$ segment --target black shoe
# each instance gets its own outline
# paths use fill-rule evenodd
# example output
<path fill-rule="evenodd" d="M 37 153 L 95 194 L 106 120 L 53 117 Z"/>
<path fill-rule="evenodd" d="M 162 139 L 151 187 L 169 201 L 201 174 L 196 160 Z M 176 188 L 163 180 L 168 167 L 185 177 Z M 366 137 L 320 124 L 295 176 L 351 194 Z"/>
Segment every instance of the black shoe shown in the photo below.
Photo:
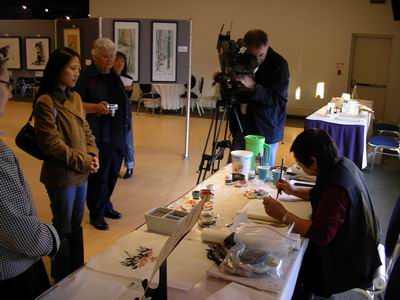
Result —
<path fill-rule="evenodd" d="M 96 229 L 101 230 L 107 230 L 109 229 L 109 225 L 103 220 L 97 219 L 90 219 L 90 224 L 94 226 Z"/>
<path fill-rule="evenodd" d="M 123 179 L 128 179 L 132 177 L 133 172 L 133 168 L 128 168 L 126 171 L 125 176 L 124 174 Z"/>
<path fill-rule="evenodd" d="M 106 218 L 115 219 L 120 219 L 122 216 L 122 214 L 117 211 L 113 209 L 109 209 L 111 210 L 106 210 L 104 214 L 104 215 Z"/>

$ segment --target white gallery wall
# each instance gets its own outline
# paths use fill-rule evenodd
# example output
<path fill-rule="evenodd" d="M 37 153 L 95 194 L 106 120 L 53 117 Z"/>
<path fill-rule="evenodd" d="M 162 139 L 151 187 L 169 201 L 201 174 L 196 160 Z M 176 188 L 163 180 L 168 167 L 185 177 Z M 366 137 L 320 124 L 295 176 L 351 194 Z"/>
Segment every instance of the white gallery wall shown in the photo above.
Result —
<path fill-rule="evenodd" d="M 300 115 L 307 115 L 323 105 L 334 96 L 339 96 L 348 90 L 349 65 L 352 33 L 387 35 L 394 36 L 385 109 L 385 120 L 394 121 L 399 117 L 400 107 L 400 21 L 394 21 L 390 1 L 384 4 L 370 4 L 368 0 L 338 0 L 334 1 L 324 0 L 250 0 L 246 1 L 232 0 L 204 1 L 180 0 L 149 0 L 143 1 L 121 0 L 90 0 L 90 12 L 92 17 L 144 18 L 161 19 L 193 19 L 193 35 L 192 66 L 193 74 L 205 77 L 205 85 L 204 96 L 210 98 L 216 94 L 215 88 L 211 87 L 211 75 L 220 69 L 216 49 L 216 40 L 222 24 L 229 25 L 233 20 L 232 36 L 234 40 L 241 37 L 250 29 L 260 28 L 268 33 L 271 46 L 288 60 L 291 74 L 289 94 L 289 114 Z M 315 99 L 316 84 L 321 81 L 325 82 L 325 99 Z M 301 99 L 296 101 L 294 95 L 297 86 L 301 86 Z M 344 63 L 341 75 L 337 75 L 336 63 Z"/>

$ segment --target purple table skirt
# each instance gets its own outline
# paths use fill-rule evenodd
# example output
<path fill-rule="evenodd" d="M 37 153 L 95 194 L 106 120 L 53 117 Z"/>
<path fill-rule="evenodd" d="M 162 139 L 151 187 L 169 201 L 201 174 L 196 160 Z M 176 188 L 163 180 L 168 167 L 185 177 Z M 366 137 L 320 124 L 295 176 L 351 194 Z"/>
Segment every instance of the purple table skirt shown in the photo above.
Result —
<path fill-rule="evenodd" d="M 305 129 L 312 128 L 318 128 L 323 130 L 327 132 L 332 138 L 336 143 L 341 154 L 346 157 L 353 161 L 360 169 L 362 169 L 362 165 L 364 149 L 365 148 L 364 141 L 364 125 L 346 125 L 331 123 L 323 121 L 317 120 L 311 120 L 305 119 Z"/>

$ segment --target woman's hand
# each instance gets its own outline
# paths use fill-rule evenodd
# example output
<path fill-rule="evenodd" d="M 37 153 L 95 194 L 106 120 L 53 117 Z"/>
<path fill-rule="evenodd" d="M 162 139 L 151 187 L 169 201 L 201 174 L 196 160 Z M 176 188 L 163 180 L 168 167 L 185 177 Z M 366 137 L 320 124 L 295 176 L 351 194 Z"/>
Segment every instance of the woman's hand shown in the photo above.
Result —
<path fill-rule="evenodd" d="M 93 156 L 92 159 L 90 168 L 89 173 L 92 174 L 97 173 L 97 172 L 99 168 L 99 162 L 97 157 L 95 156 Z"/>
<path fill-rule="evenodd" d="M 292 185 L 287 181 L 282 179 L 280 179 L 276 184 L 277 189 L 282 191 L 286 193 L 288 195 L 293 195 L 294 193 L 294 189 Z"/>
<path fill-rule="evenodd" d="M 287 211 L 280 202 L 276 200 L 269 196 L 263 199 L 264 208 L 266 213 L 270 216 L 278 220 L 282 220 L 283 217 L 288 213 Z"/>

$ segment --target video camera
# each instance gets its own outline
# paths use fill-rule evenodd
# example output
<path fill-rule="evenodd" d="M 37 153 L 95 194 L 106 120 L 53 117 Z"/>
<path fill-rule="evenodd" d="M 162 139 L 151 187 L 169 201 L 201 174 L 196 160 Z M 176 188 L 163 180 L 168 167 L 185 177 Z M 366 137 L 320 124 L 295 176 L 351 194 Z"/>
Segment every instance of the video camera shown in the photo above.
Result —
<path fill-rule="evenodd" d="M 248 75 L 254 75 L 258 67 L 257 60 L 255 56 L 251 54 L 244 44 L 242 38 L 237 41 L 231 40 L 230 30 L 223 34 L 222 32 L 225 25 L 222 25 L 217 42 L 217 49 L 218 51 L 221 70 L 214 78 L 215 82 L 220 84 L 221 90 L 222 100 L 231 103 L 239 102 L 241 98 L 245 98 L 245 95 L 252 92 L 241 83 L 236 77 Z"/>

